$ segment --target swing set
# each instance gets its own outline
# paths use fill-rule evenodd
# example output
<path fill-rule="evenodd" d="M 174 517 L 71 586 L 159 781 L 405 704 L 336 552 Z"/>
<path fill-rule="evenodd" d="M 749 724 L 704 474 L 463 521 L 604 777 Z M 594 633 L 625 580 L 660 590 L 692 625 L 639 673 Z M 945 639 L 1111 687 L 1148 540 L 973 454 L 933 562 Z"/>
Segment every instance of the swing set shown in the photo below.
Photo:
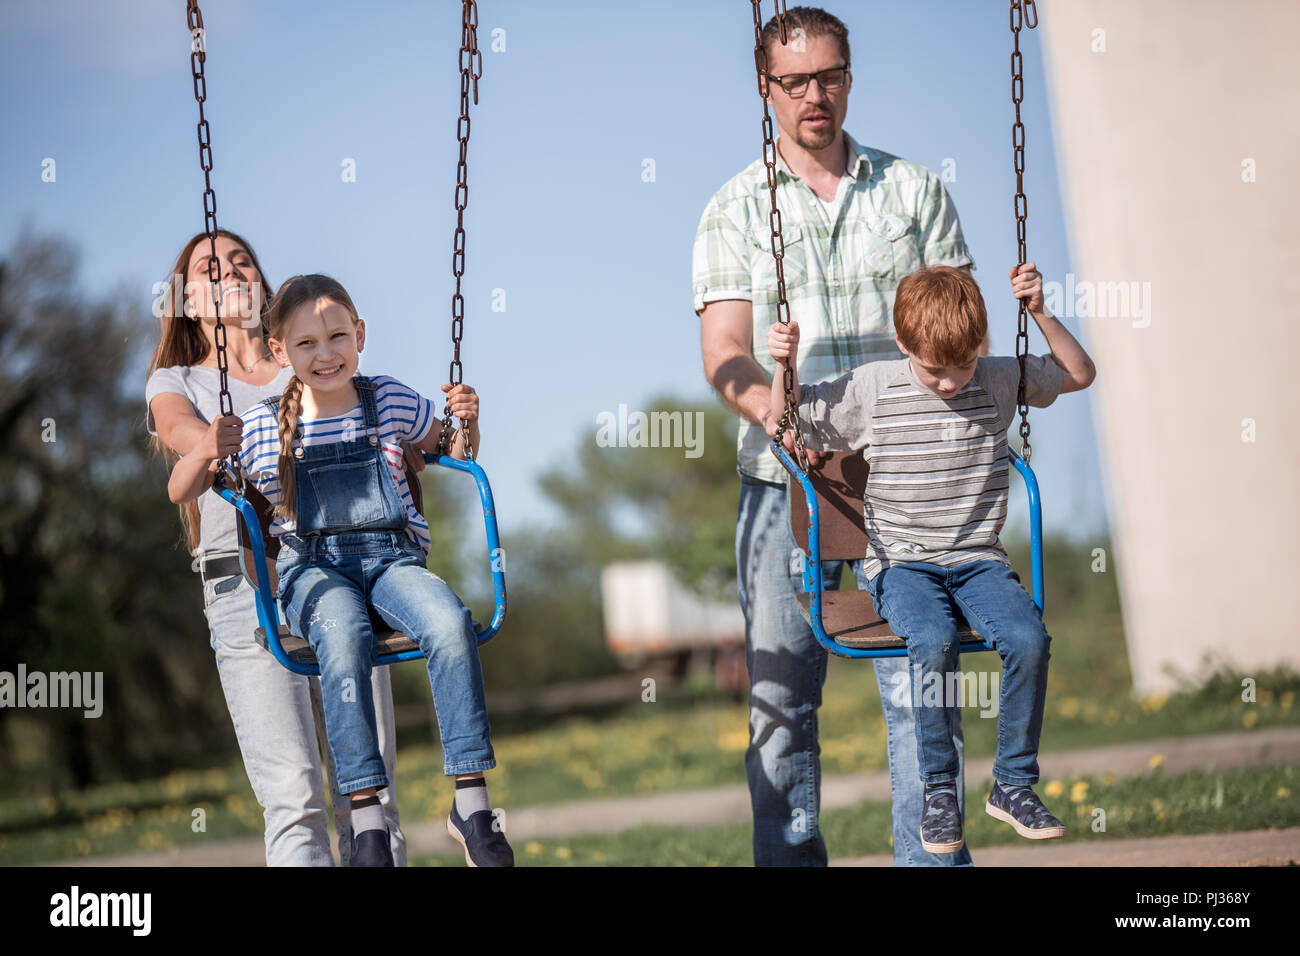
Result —
<path fill-rule="evenodd" d="M 280 543 L 269 532 L 274 512 L 269 501 L 245 479 L 237 454 L 219 463 L 213 488 L 237 510 L 241 571 L 254 590 L 260 627 L 254 632 L 258 643 L 269 650 L 280 664 L 296 674 L 318 676 L 319 664 L 307 641 L 280 623 L 275 582 L 268 560 L 277 557 Z M 477 105 L 482 62 L 476 39 L 477 11 L 476 0 L 462 0 L 462 40 L 459 55 L 460 85 L 460 113 L 457 125 L 459 148 L 455 194 L 457 220 L 453 241 L 452 358 L 449 377 L 453 386 L 462 382 L 461 344 L 465 303 L 461 289 L 465 255 L 464 211 L 468 201 L 467 150 L 470 128 L 470 98 Z M 206 92 L 203 20 L 197 0 L 187 0 L 187 21 L 192 38 L 191 59 L 195 98 L 199 111 L 198 134 L 200 162 L 204 177 L 205 230 L 209 244 L 207 269 L 218 320 L 214 334 L 220 377 L 220 414 L 234 415 L 228 387 L 228 364 L 220 282 L 220 264 L 216 251 L 216 201 L 211 182 L 212 158 L 209 126 L 204 114 Z M 474 622 L 479 646 L 497 634 L 506 615 L 506 585 L 494 503 L 487 475 L 475 459 L 467 427 L 463 421 L 465 461 L 443 453 L 452 422 L 449 406 L 445 406 L 440 442 L 435 453 L 424 453 L 425 463 L 471 475 L 477 487 L 485 529 L 494 596 L 494 614 L 486 626 Z M 376 638 L 373 656 L 375 666 L 423 658 L 417 642 L 390 627 L 373 611 L 370 622 Z M 413 468 L 408 462 L 405 475 L 417 510 L 424 514 L 421 486 Z M 227 475 L 235 486 L 227 487 Z"/>
<path fill-rule="evenodd" d="M 868 591 L 827 589 L 821 562 L 862 559 L 869 545 L 863 506 L 869 465 L 860 453 L 826 454 L 817 468 L 809 465 L 794 400 L 792 369 L 784 362 L 785 407 L 770 449 L 793 479 L 789 483 L 790 527 L 797 546 L 801 549 L 802 593 L 797 595 L 800 610 L 820 645 L 834 655 L 854 659 L 907 656 L 906 644 L 877 612 Z M 1037 480 L 1030 466 L 1028 407 L 1025 397 L 1025 360 L 1028 353 L 1028 307 L 1023 297 L 1019 302 L 1016 354 L 1020 365 L 1017 405 L 1022 452 L 1008 448 L 1010 462 L 1021 475 L 1028 494 L 1033 600 L 1041 612 L 1044 606 L 1041 506 Z M 1016 190 L 1014 202 L 1020 265 L 1027 261 L 1026 240 L 1027 200 L 1023 190 L 1025 128 L 1020 118 L 1023 95 L 1023 62 L 1019 42 L 1021 29 L 1037 27 L 1035 0 L 1010 0 L 1012 95 L 1015 116 L 1012 137 Z M 751 0 L 755 35 L 755 57 L 759 92 L 763 100 L 764 159 L 771 202 L 769 218 L 778 295 L 777 320 L 786 325 L 790 320 L 782 262 L 784 251 L 780 214 L 776 200 L 776 151 L 764 80 L 768 76 L 766 52 L 762 42 L 761 0 Z M 986 639 L 974 631 L 956 609 L 961 652 L 995 650 Z M 784 0 L 773 0 L 782 45 L 788 43 Z M 792 430 L 796 456 L 791 456 L 782 442 L 787 428 Z"/>

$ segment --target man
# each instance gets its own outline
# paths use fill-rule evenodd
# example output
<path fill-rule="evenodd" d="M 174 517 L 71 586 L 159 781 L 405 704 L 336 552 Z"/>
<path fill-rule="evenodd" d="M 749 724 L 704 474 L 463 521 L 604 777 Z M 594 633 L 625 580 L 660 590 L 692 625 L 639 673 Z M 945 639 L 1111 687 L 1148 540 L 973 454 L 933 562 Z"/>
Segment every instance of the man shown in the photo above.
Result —
<path fill-rule="evenodd" d="M 766 350 L 767 328 L 777 320 L 777 288 L 769 225 L 770 194 L 761 157 L 721 188 L 710 200 L 701 219 L 694 248 L 693 283 L 706 378 L 740 418 L 737 465 L 742 481 L 736 543 L 741 605 L 746 616 L 747 662 L 751 682 L 750 743 L 745 759 L 754 819 L 755 865 L 826 865 L 827 851 L 818 826 L 820 775 L 817 716 L 828 659 L 800 614 L 795 597 L 802 585 L 788 518 L 786 474 L 768 448 L 777 426 L 768 408 L 769 384 L 778 367 Z M 818 8 L 792 7 L 785 16 L 789 43 L 782 45 L 775 17 L 762 31 L 768 70 L 766 93 L 777 127 L 777 196 L 784 242 L 784 275 L 791 316 L 804 330 L 798 363 L 806 382 L 832 379 L 865 362 L 902 357 L 895 344 L 891 316 L 895 289 L 902 277 L 924 265 L 973 266 L 955 211 L 939 178 L 925 168 L 857 142 L 842 130 L 852 81 L 847 30 L 837 18 Z M 909 686 L 905 657 L 874 661 L 889 740 L 895 865 L 970 865 L 968 850 L 938 856 L 924 850 L 919 837 L 923 795 L 918 769 L 912 709 L 893 705 L 900 685 Z M 959 760 L 957 791 L 964 813 L 963 744 L 958 718 L 952 729 Z M 841 563 L 826 563 L 827 587 L 838 584 Z M 861 560 L 853 564 L 862 585 Z"/>

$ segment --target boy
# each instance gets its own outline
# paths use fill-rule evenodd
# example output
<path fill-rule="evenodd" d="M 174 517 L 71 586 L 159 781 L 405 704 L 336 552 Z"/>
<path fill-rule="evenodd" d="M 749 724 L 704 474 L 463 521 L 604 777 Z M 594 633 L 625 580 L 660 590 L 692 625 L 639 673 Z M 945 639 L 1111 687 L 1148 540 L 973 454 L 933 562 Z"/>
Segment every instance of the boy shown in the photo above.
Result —
<path fill-rule="evenodd" d="M 986 308 L 976 282 L 960 270 L 938 265 L 906 276 L 898 286 L 894 308 L 895 339 L 905 359 L 868 363 L 837 379 L 800 388 L 797 376 L 798 324 L 772 324 L 767 338 L 772 357 L 790 364 L 805 447 L 818 451 L 862 450 L 870 466 L 863 508 L 870 542 L 863 568 L 876 610 L 906 642 L 912 671 L 918 757 L 926 797 L 920 834 L 926 851 L 954 853 L 965 844 L 954 779 L 958 767 L 948 708 L 921 705 L 919 691 L 927 675 L 936 675 L 944 688 L 958 667 L 959 645 L 955 611 L 994 646 L 1003 662 L 994 782 L 985 811 L 1030 839 L 1062 838 L 1066 830 L 1029 788 L 1038 778 L 1037 756 L 1043 716 L 1050 640 L 1038 611 L 1010 566 L 997 534 L 1005 523 L 1008 481 L 1007 430 L 1015 414 L 1020 370 L 1016 357 L 979 357 L 987 326 Z M 1041 278 L 1032 262 L 1010 272 L 1014 296 L 1024 298 L 1052 353 L 1025 358 L 1025 399 L 1042 408 L 1062 393 L 1084 389 L 1095 379 L 1095 367 L 1079 343 L 1044 307 Z M 776 374 L 770 393 L 774 422 L 786 408 L 782 374 Z"/>

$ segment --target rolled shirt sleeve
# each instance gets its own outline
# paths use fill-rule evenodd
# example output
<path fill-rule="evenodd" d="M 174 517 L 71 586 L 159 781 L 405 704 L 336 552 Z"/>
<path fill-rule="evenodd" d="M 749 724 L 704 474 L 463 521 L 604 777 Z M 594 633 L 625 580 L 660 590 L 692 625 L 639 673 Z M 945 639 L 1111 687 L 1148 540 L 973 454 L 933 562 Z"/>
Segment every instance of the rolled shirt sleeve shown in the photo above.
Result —
<path fill-rule="evenodd" d="M 743 230 L 727 215 L 716 194 L 706 206 L 697 229 L 692 261 L 692 276 L 694 309 L 698 313 L 710 302 L 728 299 L 752 300 L 752 287 L 750 253 Z"/>

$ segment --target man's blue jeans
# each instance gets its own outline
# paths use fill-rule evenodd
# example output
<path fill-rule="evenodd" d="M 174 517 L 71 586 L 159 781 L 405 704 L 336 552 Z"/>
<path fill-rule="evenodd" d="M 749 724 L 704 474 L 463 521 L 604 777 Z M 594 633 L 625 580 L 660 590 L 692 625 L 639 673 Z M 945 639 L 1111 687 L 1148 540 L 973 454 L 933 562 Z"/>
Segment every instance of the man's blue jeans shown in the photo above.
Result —
<path fill-rule="evenodd" d="M 746 620 L 746 656 L 750 680 L 750 737 L 746 765 L 754 823 L 753 845 L 755 865 L 826 865 L 827 851 L 819 829 L 820 777 L 817 711 L 821 704 L 828 659 L 800 613 L 796 597 L 803 586 L 790 530 L 785 486 L 742 477 L 736 539 L 740 599 Z M 909 669 L 907 658 L 887 658 L 874 661 L 887 732 L 893 814 L 893 846 L 895 865 L 970 866 L 969 851 L 938 855 L 924 851 L 919 840 L 924 796 L 917 764 L 913 709 L 893 704 L 894 690 Z M 958 797 L 964 811 L 961 765 L 963 746 L 959 716 L 953 725 L 952 743 L 958 755 Z M 829 587 L 837 587 L 842 562 L 827 562 L 823 565 Z M 853 563 L 861 587 L 861 561 Z"/>
<path fill-rule="evenodd" d="M 426 568 L 424 552 L 401 532 L 379 531 L 299 538 L 298 551 L 283 546 L 277 563 L 280 595 L 289 627 L 309 642 L 318 657 L 327 735 L 341 794 L 389 784 L 378 746 L 370 679 L 374 638 L 367 601 L 387 624 L 417 642 L 425 655 L 441 740 L 445 775 L 466 774 L 495 767 L 476 637 L 470 613 L 448 585 Z"/>
<path fill-rule="evenodd" d="M 946 675 L 959 671 L 959 646 L 956 610 L 992 645 L 1002 661 L 997 750 L 992 774 L 1001 783 L 1028 786 L 1037 782 L 1039 775 L 1037 757 L 1044 712 L 1050 641 L 1039 610 L 1021 584 L 1015 571 L 999 561 L 983 560 L 951 567 L 915 562 L 888 566 L 866 584 L 878 612 L 889 621 L 893 632 L 906 639 L 913 673 L 922 679 L 913 683 L 917 757 L 922 777 L 927 784 L 957 780 L 960 763 L 949 732 L 955 714 L 960 713 L 947 691 L 952 686 Z"/>

